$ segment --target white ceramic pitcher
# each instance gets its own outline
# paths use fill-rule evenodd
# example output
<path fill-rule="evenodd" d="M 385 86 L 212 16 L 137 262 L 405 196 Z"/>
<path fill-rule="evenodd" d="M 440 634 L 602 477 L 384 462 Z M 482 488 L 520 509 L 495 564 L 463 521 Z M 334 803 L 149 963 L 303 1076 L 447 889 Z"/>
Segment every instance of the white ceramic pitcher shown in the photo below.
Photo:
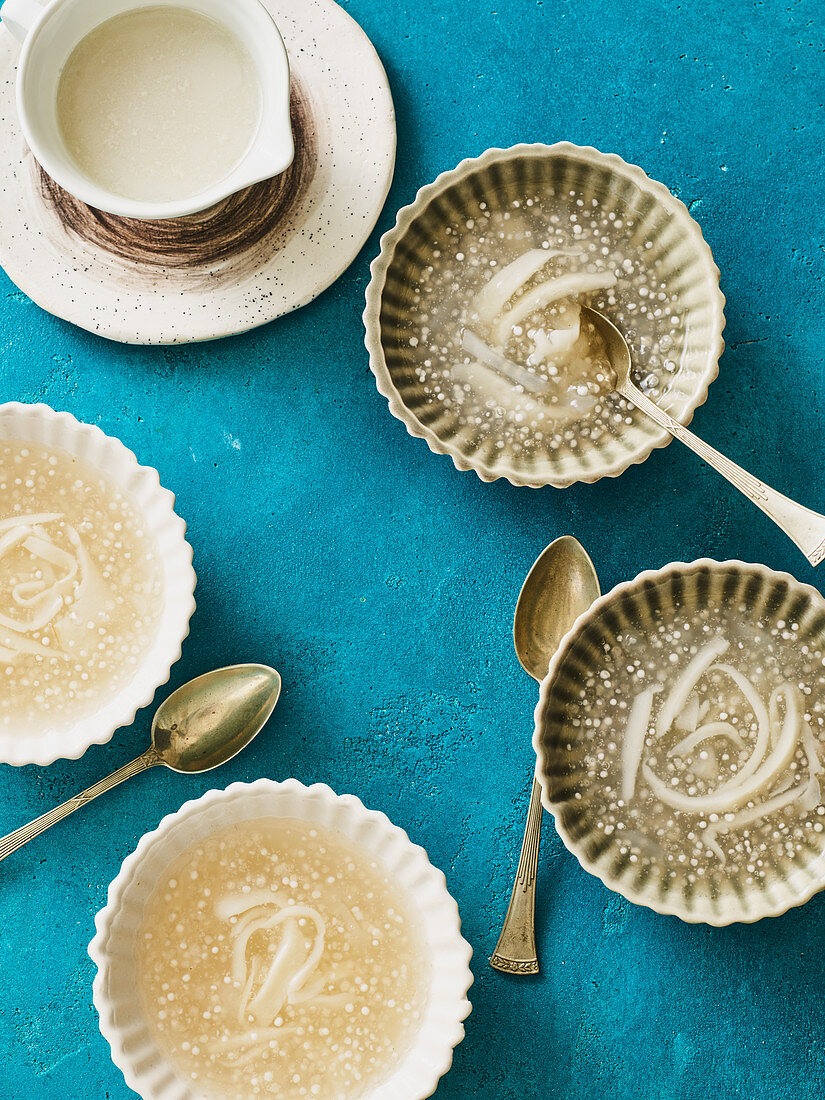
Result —
<path fill-rule="evenodd" d="M 260 0 L 232 0 L 231 4 L 215 0 L 54 0 L 45 7 L 33 0 L 5 0 L 0 13 L 4 26 L 23 44 L 17 72 L 17 105 L 24 136 L 38 162 L 61 187 L 92 207 L 121 216 L 143 219 L 164 219 L 195 213 L 252 184 L 280 174 L 293 162 L 294 150 L 289 107 L 290 88 L 289 61 L 279 30 Z M 77 44 L 100 23 L 129 11 L 161 5 L 189 8 L 216 20 L 233 33 L 248 50 L 257 68 L 261 94 L 261 111 L 257 132 L 243 158 L 227 177 L 194 196 L 167 202 L 147 202 L 131 199 L 107 191 L 82 173 L 69 155 L 61 136 L 57 115 L 57 92 L 62 69 Z"/>

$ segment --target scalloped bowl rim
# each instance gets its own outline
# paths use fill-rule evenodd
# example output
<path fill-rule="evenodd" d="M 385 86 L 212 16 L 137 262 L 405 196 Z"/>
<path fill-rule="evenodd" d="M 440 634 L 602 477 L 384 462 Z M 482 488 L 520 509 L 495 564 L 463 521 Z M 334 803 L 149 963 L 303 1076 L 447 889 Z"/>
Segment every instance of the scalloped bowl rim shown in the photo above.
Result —
<path fill-rule="evenodd" d="M 680 905 L 654 901 L 642 891 L 623 887 L 590 861 L 561 823 L 559 811 L 548 795 L 545 773 L 545 756 L 540 741 L 543 724 L 543 711 L 547 703 L 553 678 L 566 657 L 568 648 L 589 623 L 606 607 L 621 595 L 632 590 L 640 590 L 646 582 L 659 582 L 683 572 L 698 572 L 704 569 L 755 573 L 768 583 L 781 582 L 825 605 L 825 597 L 813 586 L 798 580 L 787 572 L 772 569 L 764 564 L 747 562 L 740 559 L 719 560 L 701 557 L 690 562 L 674 561 L 658 569 L 644 570 L 631 579 L 620 583 L 601 596 L 579 617 L 561 640 L 540 686 L 539 699 L 534 711 L 533 747 L 536 754 L 535 776 L 541 786 L 542 805 L 552 815 L 557 833 L 564 845 L 584 870 L 598 879 L 609 889 L 634 903 L 666 916 L 676 916 L 685 923 L 723 927 L 733 924 L 751 924 L 767 917 L 776 917 L 805 904 L 825 887 L 825 870 L 821 884 L 812 883 L 795 899 L 768 904 L 751 916 L 729 916 L 724 913 L 699 916 L 688 912 Z"/>
<path fill-rule="evenodd" d="M 458 471 L 473 470 L 482 481 L 490 482 L 503 478 L 515 486 L 565 488 L 575 483 L 593 483 L 604 477 L 618 477 L 630 467 L 644 462 L 654 450 L 667 446 L 673 440 L 671 435 L 651 422 L 649 439 L 636 455 L 624 456 L 595 471 L 581 471 L 580 476 L 551 478 L 530 477 L 510 467 L 493 468 L 481 461 L 474 461 L 457 447 L 453 447 L 416 418 L 399 394 L 387 365 L 381 338 L 381 305 L 388 271 L 394 259 L 396 249 L 412 223 L 433 199 L 453 185 L 491 164 L 527 157 L 565 156 L 605 167 L 629 179 L 684 221 L 685 232 L 692 234 L 696 251 L 704 263 L 713 291 L 713 326 L 717 333 L 716 346 L 708 345 L 706 368 L 695 378 L 696 394 L 676 419 L 683 426 L 689 425 L 697 409 L 707 401 L 709 387 L 718 375 L 720 358 L 724 350 L 725 298 L 719 285 L 721 275 L 701 228 L 682 201 L 662 183 L 649 177 L 642 168 L 613 153 L 604 153 L 594 147 L 561 141 L 553 144 L 521 143 L 507 148 L 493 147 L 474 158 L 465 158 L 454 168 L 440 173 L 434 181 L 421 187 L 412 202 L 398 210 L 395 225 L 381 236 L 378 254 L 370 265 L 371 277 L 365 292 L 366 305 L 362 316 L 365 332 L 364 340 L 378 391 L 386 398 L 391 414 L 404 424 L 410 436 L 424 439 L 432 452 L 449 456 Z"/>
<path fill-rule="evenodd" d="M 448 890 L 444 873 L 431 863 L 425 849 L 411 840 L 406 832 L 381 811 L 367 808 L 357 796 L 350 794 L 339 795 L 325 783 L 304 784 L 293 778 L 280 781 L 261 778 L 252 782 L 236 782 L 223 789 L 213 789 L 183 804 L 178 810 L 163 817 L 155 829 L 143 835 L 134 850 L 124 860 L 118 873 L 109 885 L 106 903 L 95 916 L 96 933 L 88 947 L 88 953 L 96 968 L 93 984 L 93 1003 L 98 1013 L 100 1031 L 110 1046 L 112 1060 L 123 1074 L 128 1087 L 142 1096 L 140 1077 L 136 1075 L 124 1049 L 123 1036 L 115 1020 L 114 1005 L 106 989 L 106 981 L 111 960 L 107 953 L 107 942 L 126 893 L 139 873 L 143 861 L 152 848 L 183 821 L 219 804 L 267 793 L 276 797 L 282 792 L 291 793 L 311 804 L 318 799 L 354 810 L 361 821 L 368 821 L 380 828 L 383 835 L 399 840 L 408 851 L 410 860 L 423 867 L 438 893 L 443 917 L 448 916 L 450 947 L 432 947 L 433 953 L 448 951 L 461 965 L 461 979 L 450 993 L 449 1003 L 454 1027 L 451 1033 L 445 1033 L 439 1050 L 427 1049 L 432 1058 L 432 1074 L 422 1073 L 421 1092 L 416 1091 L 415 1100 L 426 1100 L 436 1089 L 441 1078 L 451 1068 L 454 1048 L 464 1039 L 464 1021 L 472 1011 L 467 995 L 474 978 L 470 966 L 472 949 L 461 933 L 461 919 L 456 902 Z M 395 1070 L 396 1074 L 409 1064 L 412 1070 L 420 1045 L 415 1043 Z M 251 815 L 246 821 L 265 816 L 286 817 L 274 810 L 271 814 Z M 353 838 L 352 842 L 367 851 L 373 850 L 369 844 Z M 368 1100 L 388 1082 L 380 1082 L 364 1100 Z M 412 1095 L 404 1094 L 399 1100 L 413 1100 Z M 158 1057 L 168 1064 L 172 1064 L 158 1052 Z M 446 998 L 439 1003 L 442 1007 L 448 1003 Z M 304 820 L 317 820 L 310 814 Z M 430 1000 L 427 1011 L 433 1011 Z"/>
<path fill-rule="evenodd" d="M 189 633 L 190 621 L 195 609 L 194 595 L 196 576 L 192 564 L 192 549 L 186 538 L 186 523 L 174 510 L 175 495 L 161 485 L 158 470 L 141 464 L 134 453 L 117 437 L 108 435 L 98 426 L 81 421 L 70 413 L 56 410 L 46 403 L 0 402 L 0 424 L 7 414 L 21 418 L 21 433 L 23 419 L 45 421 L 62 426 L 74 435 L 93 440 L 97 446 L 118 454 L 124 465 L 151 485 L 152 495 L 169 512 L 164 521 L 179 543 L 175 552 L 175 564 L 182 582 L 171 592 L 165 576 L 163 611 L 158 635 L 129 681 L 92 714 L 56 731 L 45 730 L 29 738 L 16 738 L 11 735 L 0 735 L 0 761 L 15 766 L 34 765 L 47 766 L 59 759 L 75 760 L 81 757 L 90 746 L 107 743 L 117 730 L 130 725 L 139 710 L 151 703 L 158 688 L 168 682 L 172 668 L 181 656 L 183 642 Z M 122 480 L 85 456 L 82 461 L 104 473 L 121 487 Z M 13 433 L 17 430 L 12 426 L 8 438 L 17 442 L 33 442 Z M 164 620 L 167 613 L 178 625 L 173 631 Z M 162 565 L 172 560 L 172 554 L 158 555 Z M 111 708 L 111 714 L 105 721 L 101 719 L 102 712 Z"/>

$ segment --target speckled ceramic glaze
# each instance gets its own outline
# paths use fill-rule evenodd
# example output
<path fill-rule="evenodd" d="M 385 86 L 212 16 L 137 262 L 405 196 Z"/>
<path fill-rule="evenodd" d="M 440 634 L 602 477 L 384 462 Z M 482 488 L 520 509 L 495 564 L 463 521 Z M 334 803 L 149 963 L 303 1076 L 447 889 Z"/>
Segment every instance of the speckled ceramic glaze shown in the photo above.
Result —
<path fill-rule="evenodd" d="M 424 267 L 432 262 L 433 242 L 454 220 L 472 218 L 482 202 L 495 211 L 536 192 L 563 197 L 564 202 L 596 199 L 600 209 L 634 221 L 634 239 L 651 241 L 650 255 L 657 265 L 657 277 L 677 296 L 685 319 L 677 344 L 669 354 L 679 365 L 659 401 L 681 424 L 689 423 L 696 408 L 706 400 L 708 387 L 718 372 L 718 359 L 723 349 L 724 299 L 719 288 L 719 273 L 702 233 L 682 202 L 638 168 L 614 156 L 564 142 L 553 145 L 519 145 L 507 150 L 491 149 L 476 159 L 466 160 L 419 191 L 414 203 L 400 210 L 395 227 L 382 238 L 380 256 L 373 262 L 365 313 L 366 342 L 379 391 L 388 399 L 390 411 L 405 424 L 411 435 L 423 438 L 434 452 L 449 455 L 459 470 L 473 469 L 485 482 L 504 477 L 515 485 L 564 487 L 576 481 L 593 482 L 604 476 L 616 476 L 672 438 L 635 409 L 627 410 L 631 422 L 612 426 L 599 440 L 577 439 L 575 444 L 541 448 L 529 459 L 491 434 L 474 434 L 425 391 L 416 372 L 417 363 L 409 342 L 415 331 L 410 318 L 410 286 L 416 284 Z"/>
<path fill-rule="evenodd" d="M 291 114 L 296 147 L 295 161 L 282 175 L 239 192 L 201 214 L 162 221 L 137 221 L 96 211 L 68 195 L 44 174 L 23 141 L 15 106 L 15 72 L 20 47 L 5 29 L 0 27 L 0 265 L 21 289 L 47 311 L 110 339 L 137 344 L 163 344 L 210 339 L 248 330 L 304 305 L 334 281 L 354 259 L 375 224 L 391 182 L 395 156 L 395 111 L 383 66 L 361 28 L 333 0 L 263 0 L 284 37 L 292 72 Z"/>
<path fill-rule="evenodd" d="M 223 791 L 211 791 L 162 820 L 157 830 L 144 836 L 109 888 L 107 905 L 96 917 L 97 933 L 88 950 L 98 969 L 92 994 L 100 1019 L 100 1027 L 130 1088 L 147 1100 L 200 1100 L 202 1094 L 159 1053 L 143 1020 L 135 993 L 135 940 L 145 904 L 163 870 L 192 844 L 227 824 L 265 817 L 285 817 L 314 822 L 339 832 L 377 858 L 404 889 L 417 907 L 431 970 L 430 987 L 419 1034 L 389 1080 L 364 1095 L 363 1100 L 422 1100 L 434 1092 L 439 1079 L 451 1066 L 453 1048 L 464 1038 L 463 1021 L 471 1010 L 466 996 L 473 979 L 469 967 L 471 949 L 461 935 L 457 906 L 447 891 L 444 875 L 430 864 L 426 854 L 383 814 L 369 810 L 353 795 L 338 796 L 326 785 L 305 786 L 293 779 L 278 783 L 263 778 L 251 784 L 234 783 Z"/>
<path fill-rule="evenodd" d="M 690 564 L 674 563 L 661 570 L 645 572 L 600 598 L 574 625 L 559 647 L 543 683 L 535 716 L 534 745 L 545 807 L 553 814 L 560 837 L 584 868 L 631 901 L 695 924 L 701 922 L 719 926 L 779 915 L 792 906 L 800 905 L 825 886 L 825 832 L 813 833 L 794 859 L 774 855 L 765 881 L 748 881 L 747 869 L 719 868 L 692 885 L 686 877 L 689 867 L 677 870 L 677 877 L 657 876 L 619 851 L 619 832 L 606 837 L 589 808 L 587 771 L 580 765 L 584 750 L 581 731 L 568 722 L 569 710 L 589 672 L 599 669 L 604 646 L 614 646 L 616 635 L 627 629 L 650 630 L 656 621 L 672 621 L 681 611 L 712 606 L 738 619 L 770 627 L 783 620 L 789 629 L 798 626 L 795 645 L 825 646 L 825 601 L 819 592 L 784 573 L 738 561 L 717 562 L 703 558 Z"/>
<path fill-rule="evenodd" d="M 100 470 L 122 490 L 129 494 L 155 545 L 162 572 L 163 606 L 155 639 L 143 655 L 132 679 L 109 697 L 101 700 L 97 711 L 65 726 L 45 725 L 36 736 L 19 737 L 12 734 L 0 735 L 0 761 L 15 765 L 33 764 L 46 765 L 60 758 L 77 759 L 90 745 L 108 742 L 115 730 L 132 722 L 138 709 L 150 703 L 157 688 L 168 680 L 172 666 L 180 657 L 182 643 L 189 631 L 189 621 L 195 609 L 194 594 L 196 579 L 192 564 L 192 550 L 185 538 L 186 524 L 174 513 L 174 495 L 160 485 L 157 470 L 139 465 L 136 456 L 118 440 L 104 434 L 98 427 L 82 423 L 66 412 L 56 412 L 44 404 L 28 405 L 14 402 L 0 405 L 0 439 L 30 442 L 63 450 Z"/>

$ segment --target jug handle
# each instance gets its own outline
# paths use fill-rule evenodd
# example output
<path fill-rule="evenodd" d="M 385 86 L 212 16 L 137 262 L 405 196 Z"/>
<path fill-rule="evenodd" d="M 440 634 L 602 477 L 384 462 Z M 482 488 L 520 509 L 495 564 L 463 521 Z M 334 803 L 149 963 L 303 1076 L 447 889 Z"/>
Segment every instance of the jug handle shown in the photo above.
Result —
<path fill-rule="evenodd" d="M 0 11 L 0 18 L 7 29 L 19 42 L 23 42 L 34 24 L 40 17 L 44 10 L 44 6 L 34 0 L 5 0 Z"/>

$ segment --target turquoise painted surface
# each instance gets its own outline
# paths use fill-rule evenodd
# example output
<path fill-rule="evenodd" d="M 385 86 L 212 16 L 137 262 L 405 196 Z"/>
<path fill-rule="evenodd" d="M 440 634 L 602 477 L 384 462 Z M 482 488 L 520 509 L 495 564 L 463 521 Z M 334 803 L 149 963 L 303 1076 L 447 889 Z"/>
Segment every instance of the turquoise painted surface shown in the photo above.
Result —
<path fill-rule="evenodd" d="M 220 343 L 164 350 L 120 348 L 50 318 L 0 278 L 1 399 L 44 400 L 120 436 L 175 491 L 195 549 L 199 607 L 172 686 L 211 666 L 248 659 L 272 662 L 284 674 L 283 698 L 265 736 L 219 774 L 190 780 L 157 771 L 134 780 L 0 865 L 0 1096 L 30 1100 L 124 1099 L 131 1094 L 110 1062 L 90 1001 L 92 920 L 122 859 L 161 816 L 213 785 L 262 776 L 324 780 L 391 814 L 446 872 L 475 951 L 474 1015 L 438 1099 L 699 1100 L 813 1100 L 825 1094 L 824 895 L 780 919 L 727 930 L 688 927 L 626 904 L 583 873 L 545 825 L 538 923 L 544 975 L 535 980 L 500 977 L 486 966 L 512 880 L 527 793 L 534 684 L 517 668 L 509 626 L 520 581 L 539 550 L 559 533 L 574 532 L 592 552 L 605 589 L 645 568 L 703 555 L 747 557 L 816 581 L 801 556 L 746 502 L 676 444 L 615 480 L 558 492 L 485 485 L 407 436 L 374 389 L 361 339 L 362 296 L 379 235 L 422 183 L 490 145 L 564 138 L 617 152 L 673 187 L 699 219 L 724 275 L 729 345 L 696 430 L 761 476 L 821 510 L 825 505 L 822 422 L 825 375 L 823 36 L 815 1 L 632 4 L 589 0 L 419 0 L 401 3 L 349 0 L 346 7 L 373 38 L 387 67 L 398 107 L 399 159 L 395 184 L 378 229 L 352 268 L 313 305 L 256 333 Z M 123 762 L 147 740 L 149 709 L 108 745 L 47 769 L 0 769 L 0 831 L 11 829 Z"/>

